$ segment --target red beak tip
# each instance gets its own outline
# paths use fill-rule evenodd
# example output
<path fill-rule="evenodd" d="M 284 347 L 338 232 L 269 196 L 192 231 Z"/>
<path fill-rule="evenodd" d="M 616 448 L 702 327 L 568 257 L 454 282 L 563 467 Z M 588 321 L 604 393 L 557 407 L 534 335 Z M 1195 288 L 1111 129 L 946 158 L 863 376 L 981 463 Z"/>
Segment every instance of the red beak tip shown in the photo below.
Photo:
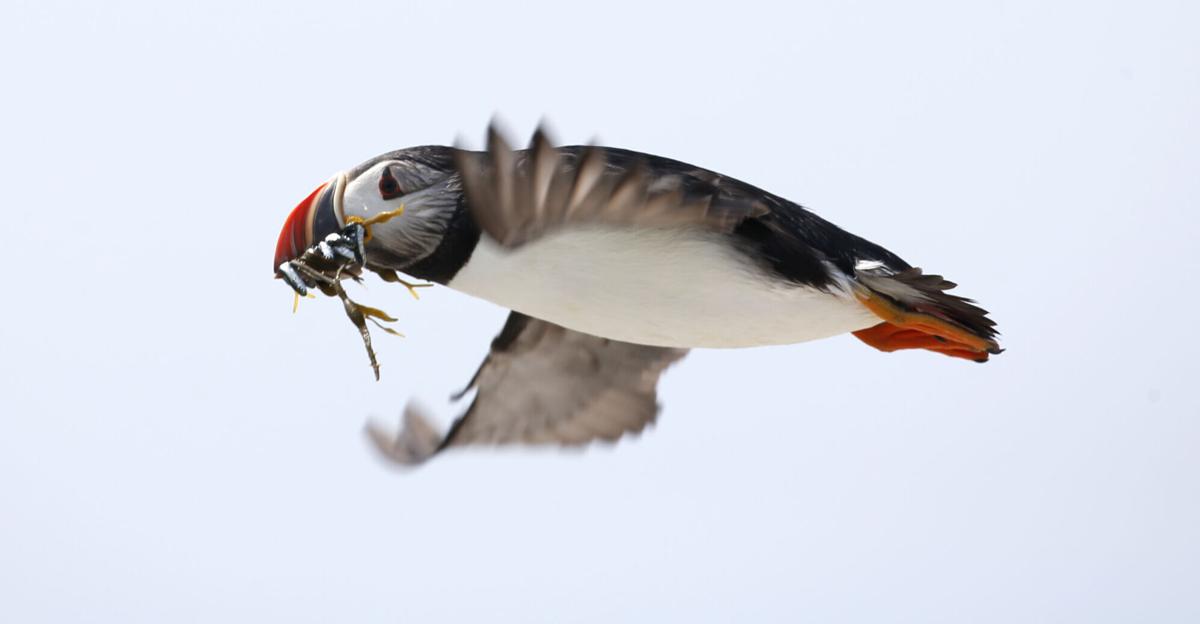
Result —
<path fill-rule="evenodd" d="M 284 263 L 299 257 L 310 244 L 310 225 L 314 200 L 329 183 L 325 183 L 319 186 L 295 207 L 286 219 L 279 236 L 276 247 L 274 261 L 273 270 L 278 278 L 278 267 Z"/>

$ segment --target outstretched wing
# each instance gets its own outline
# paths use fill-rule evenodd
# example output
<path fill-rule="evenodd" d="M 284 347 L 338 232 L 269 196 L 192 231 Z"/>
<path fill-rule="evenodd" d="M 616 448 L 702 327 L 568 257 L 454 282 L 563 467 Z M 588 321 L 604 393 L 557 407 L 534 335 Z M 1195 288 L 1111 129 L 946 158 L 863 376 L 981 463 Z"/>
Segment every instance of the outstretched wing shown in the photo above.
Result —
<path fill-rule="evenodd" d="M 445 448 L 469 445 L 537 444 L 579 446 L 596 440 L 615 441 L 625 434 L 639 432 L 655 419 L 658 409 L 656 387 L 663 370 L 686 354 L 686 350 L 639 345 L 596 337 L 513 312 L 493 343 L 489 354 L 461 395 L 475 388 L 475 401 L 442 437 L 413 404 L 406 406 L 402 431 L 394 438 L 372 424 L 366 431 L 382 453 L 396 463 L 418 465 Z"/>
<path fill-rule="evenodd" d="M 504 246 L 517 247 L 564 223 L 599 223 L 661 227 L 696 225 L 729 232 L 745 219 L 761 216 L 769 210 L 759 198 L 735 185 L 726 185 L 721 175 L 671 160 L 630 151 L 599 147 L 554 147 L 542 129 L 537 129 L 527 150 L 513 151 L 494 126 L 489 127 L 487 150 L 478 152 L 456 149 L 453 155 L 473 217 L 484 232 Z"/>

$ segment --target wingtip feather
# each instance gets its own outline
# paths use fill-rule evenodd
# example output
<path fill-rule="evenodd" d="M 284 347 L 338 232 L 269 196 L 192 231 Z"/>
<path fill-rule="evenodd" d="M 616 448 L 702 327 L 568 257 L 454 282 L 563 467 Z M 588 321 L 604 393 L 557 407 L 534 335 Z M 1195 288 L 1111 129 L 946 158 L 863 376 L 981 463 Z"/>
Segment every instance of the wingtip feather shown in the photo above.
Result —
<path fill-rule="evenodd" d="M 364 433 L 384 459 L 399 465 L 413 467 L 423 464 L 440 450 L 443 437 L 431 423 L 417 405 L 410 403 L 405 408 L 402 420 L 402 427 L 398 433 L 392 434 L 376 422 L 368 421 L 364 428 Z"/>

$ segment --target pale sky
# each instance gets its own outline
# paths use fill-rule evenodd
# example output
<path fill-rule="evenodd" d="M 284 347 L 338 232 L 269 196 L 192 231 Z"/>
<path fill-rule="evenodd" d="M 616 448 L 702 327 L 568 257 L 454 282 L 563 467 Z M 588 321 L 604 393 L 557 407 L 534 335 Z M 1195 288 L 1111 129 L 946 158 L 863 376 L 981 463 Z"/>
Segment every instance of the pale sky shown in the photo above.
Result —
<path fill-rule="evenodd" d="M 0 617 L 4 622 L 1194 622 L 1200 619 L 1200 418 L 1196 329 L 1200 176 L 1200 8 L 1189 2 L 838 3 L 826 8 L 687 3 L 495 4 L 409 3 L 62 3 L 9 0 L 0 9 L 4 88 L 0 163 L 7 172 L 0 337 Z M 446 454 L 413 473 L 388 468 L 370 452 L 360 430 L 368 416 L 394 422 L 405 400 L 418 396 L 446 425 L 456 412 L 445 398 L 472 374 L 506 311 L 439 287 L 417 301 L 374 278 L 351 294 L 398 316 L 405 340 L 376 333 L 384 380 L 374 383 L 355 332 L 334 300 L 306 301 L 293 316 L 289 289 L 270 275 L 275 238 L 290 208 L 330 174 L 400 146 L 479 140 L 493 113 L 523 137 L 545 116 L 565 144 L 597 140 L 713 168 L 784 196 L 954 282 L 994 314 L 1008 352 L 981 366 L 925 353 L 882 354 L 847 336 L 780 348 L 695 352 L 663 378 L 659 424 L 641 437 L 580 452 L 471 450 Z"/>

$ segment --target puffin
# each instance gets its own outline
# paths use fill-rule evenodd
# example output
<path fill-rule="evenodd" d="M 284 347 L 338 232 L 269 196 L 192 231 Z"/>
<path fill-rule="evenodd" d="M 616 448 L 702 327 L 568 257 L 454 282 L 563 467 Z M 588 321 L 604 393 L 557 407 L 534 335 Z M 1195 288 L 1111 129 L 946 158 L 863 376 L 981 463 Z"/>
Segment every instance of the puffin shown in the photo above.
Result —
<path fill-rule="evenodd" d="M 974 301 L 948 292 L 957 285 L 912 265 L 885 248 L 842 229 L 800 205 L 735 178 L 669 158 L 599 145 L 556 146 L 540 126 L 525 149 L 513 149 L 493 122 L 483 151 L 431 144 L 388 152 L 333 176 L 302 200 L 287 217 L 276 245 L 273 272 L 302 294 L 325 279 L 300 264 L 316 254 L 351 269 L 337 279 L 363 268 L 395 282 L 398 273 L 439 284 L 511 310 L 479 368 L 456 399 L 475 393 L 469 407 L 442 433 L 413 402 L 405 406 L 398 433 L 370 423 L 365 432 L 385 459 L 413 467 L 448 449 L 474 445 L 584 445 L 638 433 L 655 421 L 660 409 L 656 389 L 661 374 L 693 348 L 737 348 L 798 343 L 849 333 L 880 352 L 918 349 L 980 363 L 1001 352 L 994 321 Z"/>

